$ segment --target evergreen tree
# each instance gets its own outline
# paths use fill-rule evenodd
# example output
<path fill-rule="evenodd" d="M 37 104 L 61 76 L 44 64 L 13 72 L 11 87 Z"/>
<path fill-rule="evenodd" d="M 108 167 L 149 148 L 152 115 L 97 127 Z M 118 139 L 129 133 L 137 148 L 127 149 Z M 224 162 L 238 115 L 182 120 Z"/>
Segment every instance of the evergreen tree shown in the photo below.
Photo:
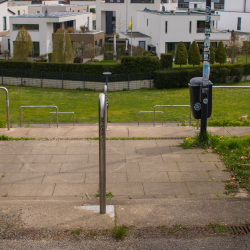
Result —
<path fill-rule="evenodd" d="M 19 29 L 15 42 L 13 56 L 14 60 L 25 61 L 27 61 L 28 56 L 32 55 L 33 49 L 33 43 L 31 38 L 29 34 L 24 28 Z"/>
<path fill-rule="evenodd" d="M 188 57 L 186 48 L 183 42 L 180 42 L 178 45 L 175 56 L 175 64 L 179 64 L 181 68 L 181 65 L 187 64 L 187 57 Z"/>
<path fill-rule="evenodd" d="M 193 41 L 189 49 L 188 54 L 188 62 L 189 64 L 194 66 L 195 65 L 200 65 L 200 52 L 198 47 L 195 41 Z"/>
<path fill-rule="evenodd" d="M 210 64 L 214 64 L 215 62 L 215 54 L 213 46 L 211 44 L 210 49 Z"/>
<path fill-rule="evenodd" d="M 53 45 L 52 62 L 59 63 L 72 63 L 74 59 L 71 41 L 70 36 L 67 31 L 66 29 L 58 29 L 54 37 L 53 41 Z"/>
<path fill-rule="evenodd" d="M 223 41 L 220 41 L 217 48 L 216 47 L 215 56 L 215 61 L 221 64 L 225 63 L 227 58 L 227 55 L 226 50 L 222 42 Z"/>

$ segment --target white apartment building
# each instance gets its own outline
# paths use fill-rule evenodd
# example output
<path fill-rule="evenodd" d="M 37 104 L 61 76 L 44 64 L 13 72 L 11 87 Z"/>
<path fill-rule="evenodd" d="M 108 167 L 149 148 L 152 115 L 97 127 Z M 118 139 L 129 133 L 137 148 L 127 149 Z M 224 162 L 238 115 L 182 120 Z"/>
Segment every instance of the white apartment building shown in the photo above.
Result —
<path fill-rule="evenodd" d="M 189 4 L 189 9 L 192 10 L 205 10 L 206 8 L 206 2 L 196 1 L 190 1 Z M 214 7 L 214 2 L 211 2 L 211 8 L 213 11 Z"/>
<path fill-rule="evenodd" d="M 135 38 L 132 31 L 132 46 L 139 46 L 150 51 L 151 48 L 154 48 L 158 57 L 162 53 L 175 52 L 179 42 L 182 41 L 188 50 L 190 45 L 194 40 L 198 43 L 201 53 L 203 52 L 203 48 L 205 36 L 205 13 L 200 12 L 178 11 L 173 12 L 165 11 L 166 12 L 158 11 L 145 10 L 137 12 L 137 30 L 143 35 L 139 36 L 137 31 Z M 220 16 L 215 14 L 211 16 L 211 43 L 215 48 L 220 41 L 226 42 L 230 40 L 230 33 L 226 32 L 219 32 L 214 29 L 214 22 L 220 19 Z M 128 35 L 120 34 L 120 37 L 129 39 L 131 45 L 131 31 L 126 34 Z"/>
<path fill-rule="evenodd" d="M 111 34 L 114 32 L 121 32 L 126 30 L 132 18 L 133 28 L 134 31 L 137 31 L 137 10 L 142 10 L 146 8 L 157 10 L 162 10 L 162 6 L 164 6 L 165 10 L 176 10 L 178 6 L 178 0 L 96 0 L 96 17 L 97 15 L 96 26 L 97 30 L 102 30 L 106 32 L 104 33 Z"/>
<path fill-rule="evenodd" d="M 8 1 L 6 0 L 0 0 L 0 35 L 1 49 L 1 53 L 2 53 L 6 50 L 8 50 L 10 45 L 10 41 L 8 39 L 4 41 L 3 42 L 3 37 L 5 37 L 9 35 L 10 31 L 9 17 L 12 16 L 13 16 L 13 14 L 8 8 Z"/>
<path fill-rule="evenodd" d="M 80 30 L 80 26 L 86 25 L 87 22 L 91 31 L 92 29 L 92 13 L 86 12 L 82 13 L 78 12 L 52 12 L 50 13 L 43 13 L 29 14 L 18 16 L 14 16 L 10 17 L 10 46 L 11 56 L 13 53 L 13 49 L 15 40 L 19 29 L 24 26 L 29 33 L 33 42 L 34 48 L 34 56 L 38 56 L 38 55 L 52 52 L 53 44 L 53 34 L 60 28 L 73 27 L 75 31 Z"/>
<path fill-rule="evenodd" d="M 217 24 L 218 29 L 233 30 L 239 32 L 250 32 L 250 0 L 225 0 L 225 6 L 224 11 L 219 11 L 215 12 L 218 13 L 221 17 Z"/>

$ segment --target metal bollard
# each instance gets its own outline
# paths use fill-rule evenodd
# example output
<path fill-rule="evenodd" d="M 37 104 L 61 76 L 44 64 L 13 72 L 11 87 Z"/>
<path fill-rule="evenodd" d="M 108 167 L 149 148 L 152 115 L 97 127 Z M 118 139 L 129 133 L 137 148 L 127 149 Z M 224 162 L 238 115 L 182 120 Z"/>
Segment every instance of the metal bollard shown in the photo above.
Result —
<path fill-rule="evenodd" d="M 99 94 L 99 181 L 100 201 L 100 214 L 105 214 L 106 212 L 106 131 L 105 127 L 106 119 L 106 105 L 105 96 L 103 93 Z"/>
<path fill-rule="evenodd" d="M 3 87 L 0 87 L 0 89 L 3 89 L 6 93 L 6 105 L 7 119 L 7 130 L 10 130 L 10 125 L 9 110 L 9 97 L 7 88 Z"/>

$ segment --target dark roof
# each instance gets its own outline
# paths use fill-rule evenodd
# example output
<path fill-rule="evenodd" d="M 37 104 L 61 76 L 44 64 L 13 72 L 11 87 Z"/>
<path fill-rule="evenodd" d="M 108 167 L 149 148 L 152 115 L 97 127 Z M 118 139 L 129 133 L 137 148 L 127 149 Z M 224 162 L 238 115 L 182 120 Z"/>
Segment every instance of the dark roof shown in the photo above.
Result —
<path fill-rule="evenodd" d="M 0 0 L 0 4 L 8 1 L 9 0 Z"/>
<path fill-rule="evenodd" d="M 14 15 L 17 14 L 9 9 L 7 9 L 8 11 Z"/>
<path fill-rule="evenodd" d="M 132 38 L 143 37 L 150 37 L 150 36 L 143 34 L 144 33 L 136 32 L 132 31 Z M 129 30 L 126 35 L 129 37 L 131 37 L 131 33 Z"/>

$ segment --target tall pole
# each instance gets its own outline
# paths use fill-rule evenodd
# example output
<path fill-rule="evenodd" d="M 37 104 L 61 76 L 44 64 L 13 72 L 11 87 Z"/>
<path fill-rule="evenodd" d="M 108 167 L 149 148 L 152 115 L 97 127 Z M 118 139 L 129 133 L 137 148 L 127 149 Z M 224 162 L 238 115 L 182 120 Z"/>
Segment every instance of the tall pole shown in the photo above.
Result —
<path fill-rule="evenodd" d="M 132 25 L 133 27 L 132 20 L 132 15 L 131 18 L 131 57 L 132 55 Z"/>
<path fill-rule="evenodd" d="M 203 137 L 207 131 L 207 124 L 208 104 L 208 95 L 209 87 L 208 89 L 209 80 L 209 76 L 210 68 L 209 64 L 210 56 L 210 31 L 211 11 L 211 0 L 206 0 L 206 8 L 205 27 L 205 31 L 204 52 L 203 73 L 203 80 L 201 88 L 201 120 L 200 137 Z"/>
<path fill-rule="evenodd" d="M 100 214 L 105 214 L 106 212 L 106 130 L 105 126 L 106 120 L 106 109 L 105 104 L 106 106 L 105 96 L 102 92 L 100 95 L 99 93 L 99 182 L 100 202 Z"/>

